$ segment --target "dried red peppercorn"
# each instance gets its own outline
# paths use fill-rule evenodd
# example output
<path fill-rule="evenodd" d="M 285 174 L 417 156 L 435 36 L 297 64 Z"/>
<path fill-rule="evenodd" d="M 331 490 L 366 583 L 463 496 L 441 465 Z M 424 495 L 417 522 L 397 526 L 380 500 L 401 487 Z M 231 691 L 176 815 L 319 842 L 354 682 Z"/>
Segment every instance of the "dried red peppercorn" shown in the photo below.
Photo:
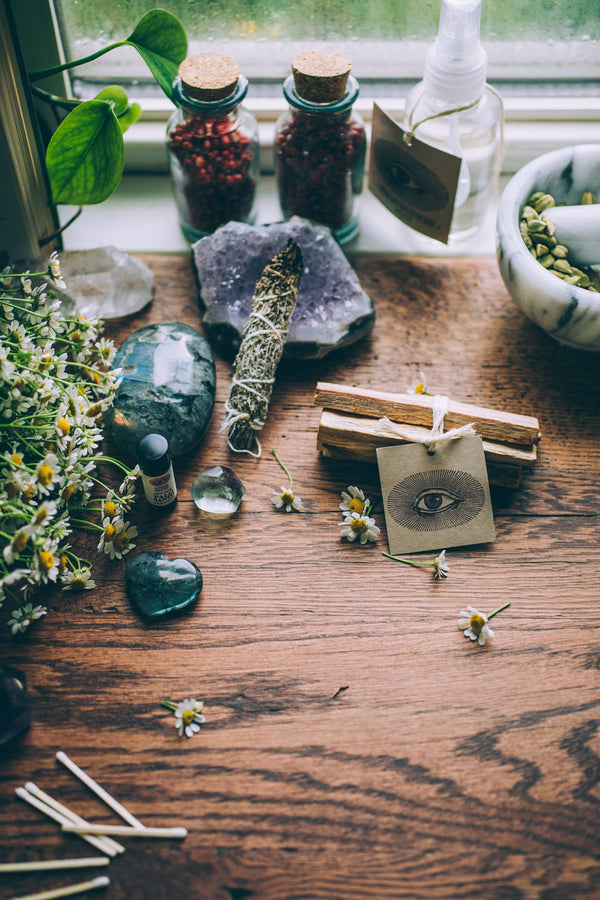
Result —
<path fill-rule="evenodd" d="M 297 215 L 328 226 L 340 242 L 348 241 L 358 230 L 356 200 L 362 189 L 365 161 L 366 139 L 363 121 L 351 110 L 358 93 L 358 83 L 349 74 L 350 62 L 337 54 L 315 52 L 295 57 L 292 65 L 293 73 L 284 83 L 284 94 L 291 108 L 280 119 L 276 130 L 275 147 L 277 180 L 280 205 L 285 218 Z"/>
<path fill-rule="evenodd" d="M 179 107 L 168 124 L 168 144 L 172 177 L 182 230 L 191 241 L 196 240 L 231 220 L 253 222 L 258 173 L 258 145 L 256 120 L 241 104 L 247 90 L 247 82 L 232 59 L 214 54 L 202 54 L 188 59 L 180 66 L 180 74 L 173 86 L 174 97 Z"/>

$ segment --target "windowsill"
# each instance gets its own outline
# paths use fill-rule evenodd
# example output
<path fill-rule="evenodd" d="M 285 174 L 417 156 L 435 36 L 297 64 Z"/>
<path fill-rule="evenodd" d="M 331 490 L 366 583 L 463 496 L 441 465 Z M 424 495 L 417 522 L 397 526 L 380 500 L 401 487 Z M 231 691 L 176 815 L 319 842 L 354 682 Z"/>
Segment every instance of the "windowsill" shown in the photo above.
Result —
<path fill-rule="evenodd" d="M 78 218 L 64 233 L 64 246 L 66 250 L 87 249 L 111 244 L 126 252 L 137 253 L 189 253 L 189 246 L 180 230 L 169 175 L 124 175 L 115 193 L 101 205 L 86 207 Z M 495 252 L 495 228 L 496 206 L 491 204 L 487 217 L 475 238 L 446 246 L 416 233 L 394 217 L 366 188 L 360 199 L 360 234 L 344 248 L 351 254 L 457 257 L 470 256 L 493 256 Z M 262 175 L 260 185 L 257 224 L 267 224 L 281 219 L 274 176 Z M 61 207 L 61 221 L 66 222 L 74 211 L 71 207 Z"/>

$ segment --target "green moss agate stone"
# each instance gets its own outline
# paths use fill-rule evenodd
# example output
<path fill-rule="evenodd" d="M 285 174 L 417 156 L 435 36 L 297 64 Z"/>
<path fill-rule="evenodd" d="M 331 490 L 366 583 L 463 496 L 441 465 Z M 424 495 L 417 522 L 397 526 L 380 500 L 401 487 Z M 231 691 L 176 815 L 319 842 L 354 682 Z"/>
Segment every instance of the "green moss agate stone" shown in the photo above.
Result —
<path fill-rule="evenodd" d="M 185 324 L 177 322 L 166 322 L 147 326 L 134 332 L 126 339 L 117 352 L 114 365 L 122 370 L 122 380 L 115 392 L 112 405 L 105 415 L 106 430 L 116 445 L 127 455 L 134 458 L 137 441 L 148 433 L 160 433 L 168 440 L 171 457 L 181 457 L 200 442 L 211 418 L 214 404 L 216 381 L 214 357 L 208 341 L 199 331 Z"/>
<path fill-rule="evenodd" d="M 188 609 L 195 603 L 202 589 L 203 581 L 202 574 L 196 565 L 188 559 L 182 558 L 171 559 L 162 553 L 155 551 L 138 553 L 128 561 L 125 572 L 126 590 L 129 598 L 136 609 L 144 618 L 154 620 L 161 619 Z"/>

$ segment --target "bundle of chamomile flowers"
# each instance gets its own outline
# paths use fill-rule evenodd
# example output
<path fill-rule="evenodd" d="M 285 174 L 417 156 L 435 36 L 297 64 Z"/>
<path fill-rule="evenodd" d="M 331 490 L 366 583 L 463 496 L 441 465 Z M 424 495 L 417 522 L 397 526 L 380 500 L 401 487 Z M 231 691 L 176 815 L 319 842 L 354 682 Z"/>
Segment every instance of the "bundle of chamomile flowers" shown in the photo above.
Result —
<path fill-rule="evenodd" d="M 102 322 L 97 317 L 65 316 L 52 285 L 64 288 L 58 256 L 52 253 L 47 270 L 34 273 L 13 273 L 7 267 L 0 274 L 0 604 L 10 601 L 14 606 L 7 624 L 14 635 L 24 631 L 48 610 L 35 602 L 36 590 L 55 582 L 70 590 L 94 588 L 91 561 L 78 557 L 68 540 L 77 529 L 95 530 L 99 535 L 98 550 L 120 559 L 131 547 L 137 532 L 125 519 L 133 504 L 138 471 L 99 452 L 102 439 L 102 419 L 118 382 L 118 372 L 111 369 L 115 354 L 115 345 L 101 336 Z M 113 489 L 103 483 L 96 468 L 101 461 L 116 465 L 121 486 Z"/>

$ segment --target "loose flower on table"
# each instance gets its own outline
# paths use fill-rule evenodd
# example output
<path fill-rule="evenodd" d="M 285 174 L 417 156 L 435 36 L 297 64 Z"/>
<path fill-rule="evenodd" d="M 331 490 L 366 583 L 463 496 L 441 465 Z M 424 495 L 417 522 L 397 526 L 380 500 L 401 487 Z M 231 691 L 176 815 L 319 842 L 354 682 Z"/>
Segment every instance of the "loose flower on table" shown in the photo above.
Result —
<path fill-rule="evenodd" d="M 205 717 L 201 712 L 204 706 L 204 702 L 187 698 L 179 702 L 175 702 L 168 700 L 162 700 L 161 705 L 174 713 L 175 719 L 175 727 L 180 737 L 184 735 L 188 738 L 199 732 L 201 726 L 205 721 Z"/>
<path fill-rule="evenodd" d="M 477 641 L 479 645 L 483 646 L 494 638 L 494 632 L 488 624 L 490 619 L 511 605 L 509 601 L 499 607 L 491 613 L 487 615 L 481 612 L 473 606 L 468 605 L 465 609 L 461 610 L 458 626 L 463 632 L 465 637 L 473 641 Z"/>
<path fill-rule="evenodd" d="M 380 533 L 380 529 L 376 524 L 375 518 L 370 515 L 374 506 L 359 487 L 350 485 L 346 490 L 341 492 L 341 502 L 339 506 L 345 516 L 343 522 L 339 523 L 342 528 L 340 538 L 345 538 L 350 542 L 358 541 L 362 545 L 376 541 Z"/>
<path fill-rule="evenodd" d="M 276 451 L 273 448 L 272 452 L 279 465 L 288 477 L 288 487 L 281 487 L 280 491 L 274 491 L 272 495 L 272 502 L 277 509 L 283 509 L 287 512 L 296 511 L 300 510 L 302 501 L 298 496 L 294 494 L 292 477 L 285 465 L 281 461 Z"/>

